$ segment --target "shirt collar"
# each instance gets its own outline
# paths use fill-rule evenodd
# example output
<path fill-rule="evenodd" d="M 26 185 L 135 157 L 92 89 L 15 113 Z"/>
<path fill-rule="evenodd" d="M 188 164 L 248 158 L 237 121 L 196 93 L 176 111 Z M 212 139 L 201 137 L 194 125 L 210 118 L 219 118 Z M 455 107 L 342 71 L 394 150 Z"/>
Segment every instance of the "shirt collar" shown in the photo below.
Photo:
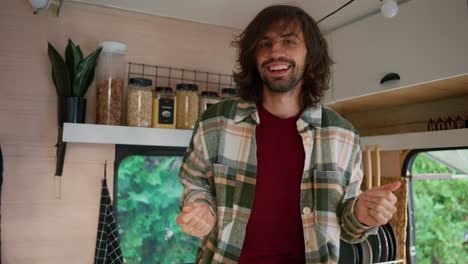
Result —
<path fill-rule="evenodd" d="M 304 110 L 300 118 L 300 120 L 304 121 L 306 124 L 314 126 L 316 128 L 320 128 L 322 124 L 322 106 L 323 105 L 319 104 L 315 107 L 309 107 Z"/>
<path fill-rule="evenodd" d="M 317 128 L 321 127 L 322 119 L 322 105 L 320 104 L 316 107 L 310 107 L 305 109 L 301 115 L 300 119 L 298 121 L 298 129 L 302 130 L 309 125 L 311 125 Z M 258 112 L 255 102 L 247 101 L 239 98 L 237 105 L 236 113 L 234 118 L 234 122 L 237 123 L 242 121 L 248 117 L 251 117 L 258 125 L 260 122 Z"/>
<path fill-rule="evenodd" d="M 248 117 L 251 117 L 258 125 L 259 123 L 259 118 L 257 108 L 255 103 L 250 101 L 247 101 L 243 99 L 239 99 L 237 105 L 236 113 L 234 119 L 235 124 L 244 120 Z"/>

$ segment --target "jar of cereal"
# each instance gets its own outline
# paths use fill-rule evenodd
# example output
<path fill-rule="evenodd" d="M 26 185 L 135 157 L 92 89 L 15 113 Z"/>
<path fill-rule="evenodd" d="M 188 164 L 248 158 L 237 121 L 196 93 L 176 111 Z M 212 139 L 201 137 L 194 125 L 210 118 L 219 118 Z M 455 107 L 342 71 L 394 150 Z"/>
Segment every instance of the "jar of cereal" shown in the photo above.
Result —
<path fill-rule="evenodd" d="M 221 91 L 221 96 L 222 100 L 232 99 L 237 97 L 238 95 L 238 94 L 235 88 L 223 88 Z"/>
<path fill-rule="evenodd" d="M 211 91 L 203 91 L 201 94 L 200 100 L 200 104 L 199 113 L 200 115 L 208 108 L 212 105 L 215 104 L 220 101 L 217 92 Z"/>
<path fill-rule="evenodd" d="M 99 44 L 102 50 L 96 70 L 96 124 L 115 125 L 121 125 L 122 121 L 124 98 L 124 83 L 126 66 L 125 61 L 125 55 L 127 51 L 127 45 L 117 42 L 106 41 Z"/>
<path fill-rule="evenodd" d="M 185 83 L 181 83 L 176 85 L 176 99 L 177 103 L 176 120 L 176 128 L 183 129 L 193 129 L 195 124 L 198 117 L 199 102 L 199 98 L 197 93 L 198 87 L 196 84 Z"/>
<path fill-rule="evenodd" d="M 147 127 L 151 127 L 152 107 L 152 101 L 153 97 L 152 86 L 152 80 L 143 78 L 131 78 L 129 82 L 127 94 L 127 126 Z"/>

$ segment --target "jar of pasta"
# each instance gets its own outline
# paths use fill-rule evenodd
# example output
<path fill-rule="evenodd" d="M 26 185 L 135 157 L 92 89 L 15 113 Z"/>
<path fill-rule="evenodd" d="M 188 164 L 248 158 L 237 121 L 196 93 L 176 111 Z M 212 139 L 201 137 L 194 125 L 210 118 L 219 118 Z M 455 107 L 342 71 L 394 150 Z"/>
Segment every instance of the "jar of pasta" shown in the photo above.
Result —
<path fill-rule="evenodd" d="M 131 78 L 129 82 L 127 94 L 127 126 L 147 127 L 151 127 L 152 111 L 152 102 L 153 98 L 152 85 L 152 80 L 143 78 Z"/>
<path fill-rule="evenodd" d="M 215 104 L 220 101 L 217 92 L 211 91 L 204 91 L 201 93 L 200 102 L 199 113 L 200 115 L 207 109 L 212 105 Z"/>
<path fill-rule="evenodd" d="M 157 128 L 175 128 L 176 120 L 175 114 L 176 112 L 176 106 L 177 102 L 171 87 L 156 87 L 153 99 L 152 127 Z"/>
<path fill-rule="evenodd" d="M 122 121 L 124 101 L 124 83 L 126 66 L 125 61 L 125 55 L 127 51 L 127 47 L 124 43 L 106 41 L 99 44 L 102 50 L 96 70 L 96 122 L 97 124 L 114 125 L 121 125 Z"/>
<path fill-rule="evenodd" d="M 176 128 L 183 129 L 193 129 L 197 119 L 198 118 L 199 98 L 197 93 L 198 87 L 196 84 L 185 83 L 181 83 L 176 85 L 176 99 L 177 103 L 176 120 Z"/>

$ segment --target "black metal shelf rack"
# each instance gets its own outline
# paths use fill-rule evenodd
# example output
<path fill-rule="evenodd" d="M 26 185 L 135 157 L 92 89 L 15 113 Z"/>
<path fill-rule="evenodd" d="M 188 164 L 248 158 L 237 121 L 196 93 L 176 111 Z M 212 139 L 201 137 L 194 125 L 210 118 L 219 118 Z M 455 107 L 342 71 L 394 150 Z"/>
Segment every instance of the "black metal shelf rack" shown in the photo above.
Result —
<path fill-rule="evenodd" d="M 193 70 L 163 66 L 144 64 L 129 62 L 128 69 L 128 78 L 144 78 L 151 79 L 154 87 L 161 86 L 171 87 L 175 91 L 177 83 L 186 83 L 197 84 L 199 92 L 208 91 L 212 91 L 217 92 L 220 96 L 222 88 L 236 88 L 232 75 L 203 71 Z"/>

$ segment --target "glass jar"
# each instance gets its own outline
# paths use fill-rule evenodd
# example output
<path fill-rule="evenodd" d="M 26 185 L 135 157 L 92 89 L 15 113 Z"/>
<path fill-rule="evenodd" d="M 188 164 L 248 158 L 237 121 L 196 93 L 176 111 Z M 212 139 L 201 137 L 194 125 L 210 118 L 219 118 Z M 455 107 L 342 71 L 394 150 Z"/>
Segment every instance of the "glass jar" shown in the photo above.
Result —
<path fill-rule="evenodd" d="M 237 90 L 234 88 L 223 88 L 221 91 L 221 96 L 222 100 L 231 99 L 236 98 L 238 95 Z"/>
<path fill-rule="evenodd" d="M 131 78 L 129 82 L 127 94 L 127 126 L 147 127 L 151 127 L 152 107 L 153 94 L 152 89 L 152 80 L 143 78 Z"/>
<path fill-rule="evenodd" d="M 183 129 L 193 129 L 197 119 L 198 118 L 199 98 L 197 93 L 198 87 L 196 84 L 185 83 L 181 83 L 176 85 L 176 99 L 177 103 L 176 120 L 176 128 Z"/>
<path fill-rule="evenodd" d="M 204 91 L 201 93 L 200 102 L 199 113 L 200 115 L 207 109 L 212 105 L 218 103 L 220 100 L 218 96 L 217 92 L 211 91 Z"/>
<path fill-rule="evenodd" d="M 175 116 L 177 106 L 177 102 L 171 87 L 156 87 L 153 99 L 152 127 L 157 128 L 175 128 L 176 121 Z"/>
<path fill-rule="evenodd" d="M 111 42 L 107 41 L 99 44 L 99 47 L 102 47 L 102 51 L 99 57 L 99 61 L 96 70 L 96 124 L 113 125 L 121 125 L 122 121 L 124 98 L 124 84 L 126 64 L 125 63 L 125 55 L 127 51 L 127 45 L 117 42 Z"/>

